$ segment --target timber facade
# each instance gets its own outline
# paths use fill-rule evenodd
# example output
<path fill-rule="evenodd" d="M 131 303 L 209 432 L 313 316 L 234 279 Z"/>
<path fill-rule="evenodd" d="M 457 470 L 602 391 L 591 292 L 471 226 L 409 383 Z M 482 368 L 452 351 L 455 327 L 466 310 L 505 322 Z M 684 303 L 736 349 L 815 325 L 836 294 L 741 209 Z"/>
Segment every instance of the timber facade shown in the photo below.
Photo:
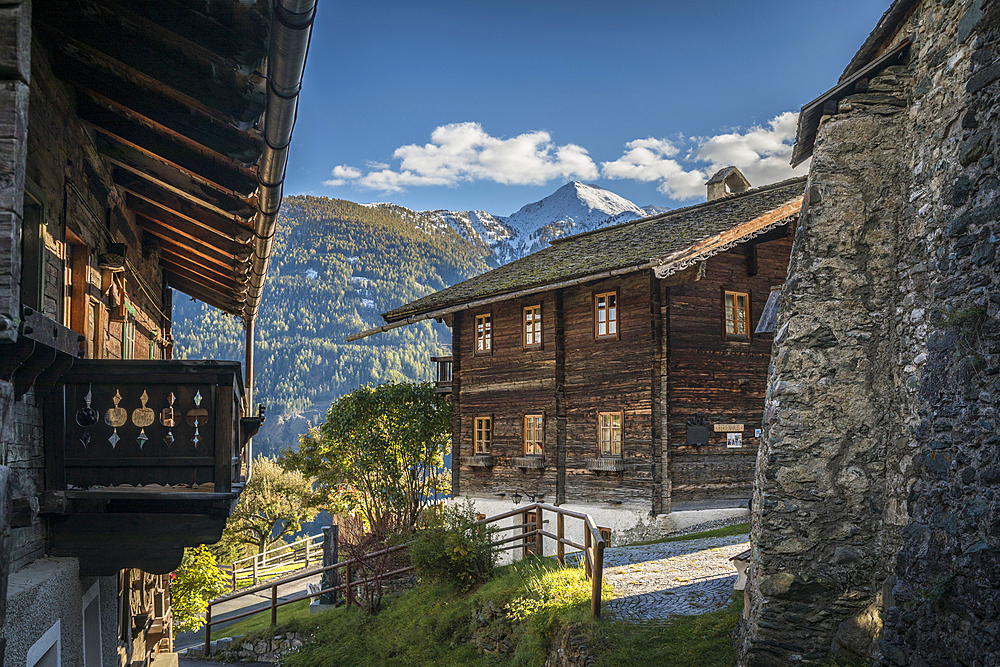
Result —
<path fill-rule="evenodd" d="M 299 2 L 290 11 L 279 2 L 139 3 L 16 0 L 0 5 L 0 439 L 4 452 L 0 475 L 0 661 L 12 665 L 146 665 L 173 646 L 169 572 L 179 565 L 185 547 L 217 541 L 250 473 L 251 441 L 264 416 L 251 408 L 252 369 L 233 361 L 174 361 L 170 306 L 176 289 L 244 320 L 251 352 L 253 323 L 262 288 L 290 133 L 297 92 L 316 3 Z M 272 119 L 261 120 L 267 103 Z"/>
<path fill-rule="evenodd" d="M 423 316 L 440 318 L 452 327 L 453 492 L 473 499 L 483 512 L 509 505 L 516 493 L 583 508 L 621 535 L 640 523 L 682 509 L 746 507 L 751 491 L 773 334 L 755 331 L 773 290 L 784 281 L 804 180 L 795 179 L 771 186 L 727 193 L 705 204 L 556 241 L 550 248 L 385 314 L 389 326 Z M 746 182 L 734 168 L 719 173 L 736 183 Z"/>

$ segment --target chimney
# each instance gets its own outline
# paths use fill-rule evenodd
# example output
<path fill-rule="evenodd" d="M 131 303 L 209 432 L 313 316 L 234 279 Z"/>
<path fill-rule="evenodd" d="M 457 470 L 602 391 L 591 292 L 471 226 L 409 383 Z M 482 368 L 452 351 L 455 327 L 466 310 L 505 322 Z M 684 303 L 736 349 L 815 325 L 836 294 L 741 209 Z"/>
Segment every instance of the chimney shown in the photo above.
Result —
<path fill-rule="evenodd" d="M 712 201 L 728 195 L 742 192 L 748 190 L 751 186 L 749 182 L 739 170 L 736 166 L 728 166 L 717 172 L 707 183 L 707 200 Z"/>

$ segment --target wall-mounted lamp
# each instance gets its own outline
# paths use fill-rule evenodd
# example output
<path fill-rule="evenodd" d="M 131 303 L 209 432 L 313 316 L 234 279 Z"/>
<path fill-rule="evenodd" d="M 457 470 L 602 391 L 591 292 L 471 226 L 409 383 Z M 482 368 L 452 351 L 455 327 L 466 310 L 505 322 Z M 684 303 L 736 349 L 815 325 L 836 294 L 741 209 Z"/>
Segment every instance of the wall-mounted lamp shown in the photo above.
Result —
<path fill-rule="evenodd" d="M 522 497 L 522 491 L 524 496 L 527 496 L 530 502 L 535 503 L 535 494 L 530 494 L 520 488 L 516 488 L 513 493 L 513 501 L 515 505 L 519 504 Z"/>

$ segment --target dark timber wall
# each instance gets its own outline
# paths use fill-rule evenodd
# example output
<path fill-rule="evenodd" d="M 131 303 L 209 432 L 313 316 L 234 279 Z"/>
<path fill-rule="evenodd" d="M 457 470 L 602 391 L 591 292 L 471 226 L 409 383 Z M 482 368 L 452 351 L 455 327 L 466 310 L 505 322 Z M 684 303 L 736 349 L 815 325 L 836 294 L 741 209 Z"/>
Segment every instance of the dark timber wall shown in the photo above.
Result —
<path fill-rule="evenodd" d="M 757 443 L 752 430 L 760 428 L 772 335 L 752 336 L 749 342 L 726 341 L 723 329 L 723 289 L 751 293 L 751 328 L 755 326 L 772 287 L 783 283 L 792 237 L 778 230 L 756 246 L 756 274 L 748 277 L 748 245 L 709 258 L 702 280 L 684 285 L 676 276 L 659 281 L 648 271 L 548 292 L 532 298 L 500 302 L 479 310 L 458 312 L 453 319 L 455 487 L 463 494 L 496 498 L 520 488 L 532 493 L 544 493 L 546 502 L 595 503 L 642 508 L 655 514 L 669 512 L 672 502 L 740 505 L 749 498 Z M 597 472 L 587 463 L 597 458 L 597 412 L 623 411 L 622 472 Z M 686 447 L 686 422 L 698 413 L 715 422 L 745 424 L 743 449 L 727 449 L 725 433 L 716 433 L 708 446 Z M 519 468 L 512 459 L 522 456 L 524 414 L 545 415 L 545 469 Z M 612 291 L 618 291 L 619 337 L 612 339 L 594 339 L 593 295 Z M 460 465 L 461 458 L 474 454 L 474 419 L 479 415 L 493 417 L 492 467 Z M 536 350 L 523 350 L 521 336 L 522 308 L 537 304 L 542 306 L 543 346 Z M 489 312 L 492 316 L 493 348 L 490 354 L 475 354 L 475 316 Z"/>
<path fill-rule="evenodd" d="M 667 392 L 669 409 L 668 439 L 673 503 L 750 499 L 758 443 L 754 429 L 761 429 L 767 374 L 773 336 L 769 334 L 751 334 L 749 341 L 726 340 L 722 308 L 724 290 L 750 293 L 751 329 L 755 328 L 772 287 L 781 285 L 785 278 L 792 235 L 756 245 L 757 274 L 748 277 L 748 243 L 708 260 L 704 279 L 694 283 L 666 288 L 664 299 L 669 319 L 669 388 Z M 744 424 L 743 448 L 727 449 L 725 432 L 713 432 L 708 446 L 686 446 L 687 421 L 698 414 L 705 416 L 711 422 Z"/>

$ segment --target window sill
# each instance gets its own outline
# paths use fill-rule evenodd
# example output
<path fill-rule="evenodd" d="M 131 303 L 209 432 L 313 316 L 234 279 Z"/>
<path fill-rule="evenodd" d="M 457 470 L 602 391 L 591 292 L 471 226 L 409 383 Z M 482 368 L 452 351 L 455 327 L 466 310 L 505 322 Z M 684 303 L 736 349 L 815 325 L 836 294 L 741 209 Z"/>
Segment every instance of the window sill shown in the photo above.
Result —
<path fill-rule="evenodd" d="M 477 467 L 490 468 L 494 466 L 494 461 L 492 456 L 479 454 L 480 455 L 466 456 L 461 457 L 461 464 L 470 467 Z"/>
<path fill-rule="evenodd" d="M 585 460 L 585 465 L 586 469 L 598 472 L 623 472 L 625 468 L 624 462 L 621 458 L 604 457 L 600 458 L 589 458 Z"/>
<path fill-rule="evenodd" d="M 544 456 L 527 456 L 523 457 L 513 457 L 511 460 L 512 466 L 524 469 L 544 469 L 546 465 Z"/>

